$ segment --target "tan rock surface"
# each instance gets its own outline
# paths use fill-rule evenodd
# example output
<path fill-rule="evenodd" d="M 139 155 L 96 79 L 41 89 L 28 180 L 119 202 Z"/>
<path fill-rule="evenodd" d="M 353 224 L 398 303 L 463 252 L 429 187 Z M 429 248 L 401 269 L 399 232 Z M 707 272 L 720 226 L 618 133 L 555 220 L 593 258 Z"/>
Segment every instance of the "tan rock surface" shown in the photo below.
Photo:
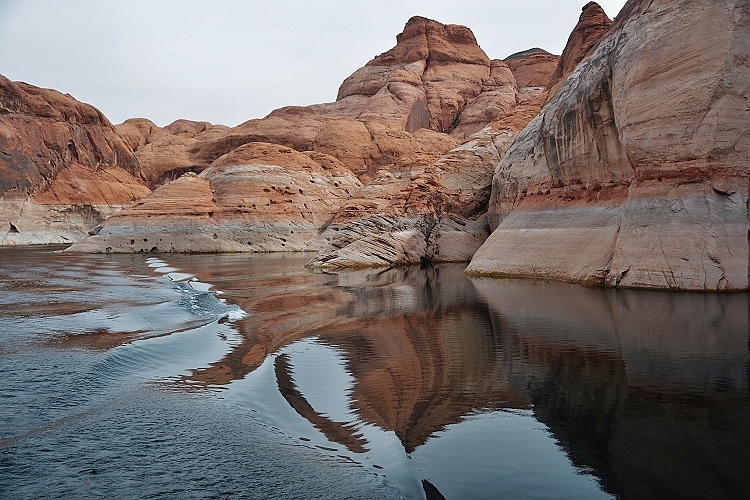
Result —
<path fill-rule="evenodd" d="M 750 10 L 746 2 L 630 1 L 592 54 L 578 66 L 538 117 L 521 133 L 496 170 L 489 213 L 494 233 L 474 257 L 467 271 L 476 274 L 511 275 L 561 279 L 608 286 L 698 290 L 747 290 L 750 264 L 748 241 L 750 130 L 749 86 Z"/>
<path fill-rule="evenodd" d="M 468 142 L 458 146 L 427 166 L 411 163 L 405 168 L 390 171 L 382 170 L 344 205 L 319 238 L 321 248 L 319 254 L 307 265 L 324 268 L 396 266 L 431 261 L 468 261 L 489 234 L 487 222 L 484 216 L 494 167 L 515 136 L 515 132 L 506 128 L 498 130 L 487 127 Z"/>
<path fill-rule="evenodd" d="M 191 153 L 193 149 L 200 140 L 204 141 L 221 136 L 229 129 L 221 125 L 213 125 L 207 122 L 197 122 L 186 120 L 178 120 L 163 128 L 159 127 L 149 120 L 142 118 L 131 118 L 116 127 L 117 131 L 131 148 L 138 160 L 143 175 L 152 189 L 178 177 L 187 172 L 199 173 L 211 163 Z"/>
<path fill-rule="evenodd" d="M 0 75 L 0 244 L 66 243 L 83 237 L 88 229 L 113 213 L 150 192 L 142 180 L 139 165 L 131 150 L 107 119 L 96 108 L 53 90 L 43 89 L 21 82 L 13 82 Z"/>
<path fill-rule="evenodd" d="M 201 138 L 189 149 L 189 157 L 197 164 L 207 164 L 244 143 L 257 141 L 280 144 L 301 151 L 313 150 L 333 154 L 366 182 L 380 169 L 398 163 L 401 157 L 423 153 L 437 157 L 456 145 L 455 139 L 444 138 L 440 142 L 434 134 L 427 145 L 418 137 L 409 137 L 424 128 L 443 133 L 451 133 L 459 124 L 459 119 L 464 110 L 481 97 L 456 134 L 457 138 L 462 139 L 511 111 L 517 103 L 513 74 L 501 61 L 491 62 L 467 27 L 446 24 L 420 17 L 414 17 L 408 21 L 402 33 L 398 35 L 396 46 L 375 58 L 347 78 L 340 87 L 336 102 L 304 106 L 292 106 L 275 110 L 263 119 L 250 120 L 219 135 L 205 139 Z M 393 133 L 402 133 L 394 139 Z"/>
<path fill-rule="evenodd" d="M 345 204 L 319 238 L 321 250 L 308 265 L 314 268 L 326 268 L 394 266 L 419 263 L 427 261 L 446 262 L 469 261 L 489 235 L 489 227 L 485 214 L 495 168 L 516 135 L 538 112 L 545 97 L 543 90 L 528 88 L 515 94 L 519 104 L 510 112 L 473 135 L 466 141 L 427 164 L 416 161 L 400 163 L 380 172 Z"/>
<path fill-rule="evenodd" d="M 136 205 L 113 216 L 95 229 L 92 235 L 72 246 L 69 251 L 100 252 L 229 252 L 252 251 L 304 251 L 338 208 L 361 184 L 352 173 L 334 158 L 318 153 L 307 155 L 280 145 L 264 143 L 248 143 L 221 157 L 199 175 L 189 173 L 159 188 Z"/>

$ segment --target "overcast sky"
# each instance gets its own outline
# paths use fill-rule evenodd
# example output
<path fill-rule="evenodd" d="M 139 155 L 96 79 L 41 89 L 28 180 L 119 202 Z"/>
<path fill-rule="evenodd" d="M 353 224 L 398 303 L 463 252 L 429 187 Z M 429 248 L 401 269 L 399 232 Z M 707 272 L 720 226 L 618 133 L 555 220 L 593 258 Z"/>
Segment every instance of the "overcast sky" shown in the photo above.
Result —
<path fill-rule="evenodd" d="M 115 124 L 131 117 L 146 117 L 163 126 L 181 117 L 234 126 L 250 118 L 261 118 L 277 107 L 334 101 L 341 81 L 375 56 L 395 46 L 395 38 L 412 15 L 421 15 L 441 22 L 469 26 L 489 58 L 501 58 L 534 46 L 559 55 L 587 0 L 416 0 L 387 0 L 360 2 L 349 0 L 286 1 L 182 0 L 0 0 L 0 73 L 10 79 L 65 92 L 100 109 Z M 612 19 L 626 0 L 601 0 L 600 4 Z"/>

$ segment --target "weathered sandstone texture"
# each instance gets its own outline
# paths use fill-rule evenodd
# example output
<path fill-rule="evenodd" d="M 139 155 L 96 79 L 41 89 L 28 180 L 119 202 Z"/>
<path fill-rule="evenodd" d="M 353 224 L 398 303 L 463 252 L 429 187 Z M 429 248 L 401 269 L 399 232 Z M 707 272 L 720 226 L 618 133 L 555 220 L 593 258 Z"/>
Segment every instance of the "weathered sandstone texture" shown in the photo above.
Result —
<path fill-rule="evenodd" d="M 583 60 L 541 112 L 516 139 L 495 171 L 488 215 L 494 232 L 473 258 L 466 272 L 484 275 L 538 277 L 614 287 L 695 290 L 739 290 L 748 288 L 750 261 L 749 243 L 750 109 L 750 4 L 745 0 L 695 2 L 684 0 L 630 0 L 590 56 Z"/>
<path fill-rule="evenodd" d="M 186 120 L 178 120 L 163 128 L 159 127 L 146 118 L 131 118 L 115 127 L 137 158 L 142 173 L 151 190 L 188 172 L 199 173 L 209 165 L 191 154 L 192 147 L 200 140 L 206 140 L 221 135 L 230 128 L 222 125 L 213 125 L 207 122 L 197 122 Z"/>
<path fill-rule="evenodd" d="M 88 229 L 122 208 L 147 195 L 150 191 L 142 180 L 139 165 L 130 148 L 126 145 L 110 123 L 97 109 L 53 90 L 39 88 L 20 82 L 13 82 L 0 75 L 0 245 L 52 243 L 69 243 L 85 236 Z"/>
<path fill-rule="evenodd" d="M 506 57 L 505 62 L 511 70 L 519 87 L 538 87 L 542 88 L 546 87 L 550 79 L 552 73 L 556 70 L 560 56 L 553 55 L 540 48 L 534 48 Z"/>
<path fill-rule="evenodd" d="M 272 251 L 300 251 L 309 249 L 309 244 L 332 217 L 342 202 L 361 184 L 352 173 L 334 158 L 320 153 L 304 154 L 280 145 L 264 143 L 248 143 L 219 158 L 199 174 L 189 172 L 157 189 L 137 204 L 118 213 L 91 231 L 91 235 L 70 247 L 71 251 L 98 252 L 210 252 Z"/>
<path fill-rule="evenodd" d="M 145 119 L 128 120 L 117 128 L 134 151 L 154 194 L 95 229 L 98 233 L 71 247 L 72 251 L 126 252 L 131 251 L 263 251 L 320 250 L 319 255 L 309 264 L 314 267 L 366 267 L 411 264 L 429 260 L 468 261 L 490 233 L 485 215 L 494 168 L 515 134 L 523 128 L 539 110 L 544 99 L 542 87 L 519 88 L 511 68 L 502 61 L 488 59 L 468 28 L 416 17 L 409 20 L 395 47 L 370 61 L 341 84 L 336 102 L 278 109 L 265 118 L 252 120 L 232 128 L 182 120 L 162 129 Z M 555 67 L 534 69 L 547 82 Z M 312 185 L 305 176 L 310 169 L 323 172 Z M 162 183 L 185 172 L 200 174 L 184 176 L 159 188 Z"/>
<path fill-rule="evenodd" d="M 280 144 L 301 151 L 315 151 L 335 155 L 366 184 L 380 169 L 406 162 L 427 165 L 457 144 L 455 139 L 462 140 L 492 122 L 512 112 L 522 100 L 518 95 L 519 86 L 511 68 L 502 61 L 489 59 L 467 27 L 447 25 L 421 17 L 412 17 L 398 36 L 396 46 L 375 58 L 347 78 L 340 87 L 335 102 L 304 106 L 291 106 L 278 109 L 261 119 L 252 119 L 235 127 L 210 134 L 201 133 L 195 136 L 196 142 L 189 146 L 187 154 L 192 164 L 207 165 L 220 156 L 247 142 L 264 142 Z M 557 56 L 546 55 L 544 65 L 525 57 L 518 59 L 544 82 L 537 86 L 544 87 L 555 68 Z"/>
<path fill-rule="evenodd" d="M 464 142 L 428 164 L 411 161 L 402 161 L 379 171 L 340 211 L 321 235 L 322 249 L 308 266 L 327 268 L 405 265 L 427 261 L 468 261 L 489 234 L 485 214 L 492 172 L 515 135 L 535 116 L 543 103 L 543 86 L 519 88 L 512 68 L 503 61 L 489 60 L 479 48 L 469 30 L 463 27 L 447 26 L 421 18 L 412 18 L 398 39 L 397 46 L 376 58 L 346 80 L 339 91 L 339 98 L 354 92 L 370 92 L 390 75 L 403 75 L 392 68 L 410 68 L 418 58 L 420 68 L 424 67 L 422 79 L 427 109 L 422 108 L 420 91 L 405 126 L 427 126 L 436 131 L 447 131 Z M 546 83 L 554 70 L 557 56 L 545 57 L 541 64 L 531 56 L 521 55 L 519 59 Z"/>
<path fill-rule="evenodd" d="M 550 98 L 554 95 L 566 78 L 592 49 L 597 45 L 612 23 L 602 8 L 595 2 L 589 2 L 582 9 L 579 21 L 571 33 L 555 70 L 546 85 L 550 92 Z"/>

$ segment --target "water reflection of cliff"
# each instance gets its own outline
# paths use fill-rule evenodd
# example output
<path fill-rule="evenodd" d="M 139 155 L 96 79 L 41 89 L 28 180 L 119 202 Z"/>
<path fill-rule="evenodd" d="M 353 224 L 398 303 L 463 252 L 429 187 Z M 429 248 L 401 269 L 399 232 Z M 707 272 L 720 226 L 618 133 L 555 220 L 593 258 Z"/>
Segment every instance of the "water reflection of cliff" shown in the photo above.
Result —
<path fill-rule="evenodd" d="M 553 283 L 522 281 L 473 280 L 479 294 L 492 312 L 495 328 L 515 338 L 528 365 L 518 383 L 524 383 L 536 417 L 548 425 L 576 464 L 593 468 L 606 490 L 628 498 L 650 498 L 676 494 L 682 497 L 716 498 L 746 496 L 750 488 L 750 462 L 745 454 L 750 444 L 750 405 L 748 399 L 748 294 L 684 294 L 586 289 Z"/>
<path fill-rule="evenodd" d="M 202 280 L 213 283 L 251 315 L 237 324 L 246 340 L 216 365 L 195 371 L 190 378 L 212 384 L 225 384 L 248 375 L 269 355 L 298 340 L 313 336 L 341 351 L 355 383 L 349 400 L 361 421 L 394 431 L 410 453 L 437 432 L 475 412 L 501 408 L 533 408 L 535 417 L 549 427 L 576 465 L 594 471 L 606 491 L 625 497 L 649 497 L 668 493 L 704 497 L 736 496 L 750 492 L 750 462 L 745 456 L 750 446 L 750 407 L 748 395 L 748 294 L 714 295 L 597 290 L 568 285 L 528 281 L 468 280 L 459 266 L 311 275 L 293 259 L 222 259 L 220 267 L 203 255 L 186 265 Z M 278 357 L 276 370 L 279 389 L 295 409 L 329 437 L 356 452 L 368 447 L 350 424 L 329 421 L 319 409 L 312 409 L 294 383 L 290 358 Z"/>

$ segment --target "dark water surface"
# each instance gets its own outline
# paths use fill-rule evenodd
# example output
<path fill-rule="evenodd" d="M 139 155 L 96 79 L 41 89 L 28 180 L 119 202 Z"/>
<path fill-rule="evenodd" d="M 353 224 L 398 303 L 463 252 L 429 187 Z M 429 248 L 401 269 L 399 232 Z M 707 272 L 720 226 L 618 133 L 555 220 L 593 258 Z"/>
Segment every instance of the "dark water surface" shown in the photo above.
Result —
<path fill-rule="evenodd" d="M 461 265 L 324 273 L 303 269 L 310 255 L 71 255 L 46 249 L 0 248 L 0 498 L 110 497 L 125 498 L 543 498 L 737 498 L 750 496 L 749 294 L 688 294 L 590 289 L 557 283 L 466 278 Z"/>

